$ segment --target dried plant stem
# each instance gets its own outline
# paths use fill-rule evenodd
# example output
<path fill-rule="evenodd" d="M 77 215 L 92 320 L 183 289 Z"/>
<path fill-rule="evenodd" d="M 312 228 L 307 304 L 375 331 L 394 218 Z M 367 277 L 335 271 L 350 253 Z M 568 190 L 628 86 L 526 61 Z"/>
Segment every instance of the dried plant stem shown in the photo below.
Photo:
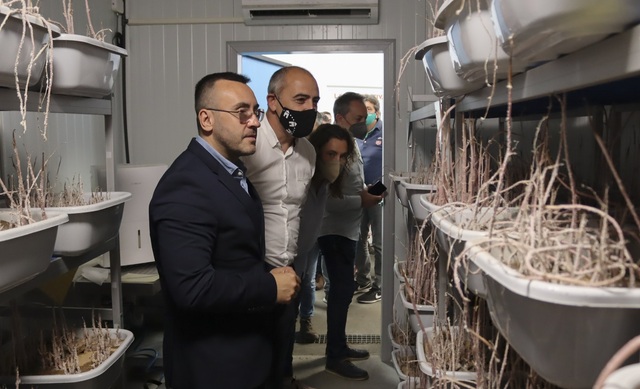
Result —
<path fill-rule="evenodd" d="M 619 350 L 611 358 L 600 373 L 593 387 L 595 389 L 601 389 L 609 375 L 619 368 L 628 358 L 637 353 L 640 348 L 640 336 L 636 336 L 630 340 Z"/>
<path fill-rule="evenodd" d="M 594 132 L 594 137 L 598 145 L 601 150 L 603 155 L 621 193 L 625 201 L 627 207 L 632 216 L 637 227 L 640 229 L 640 219 L 635 209 L 635 207 L 629 196 L 627 192 L 620 176 L 615 168 L 615 167 L 601 137 L 596 133 Z"/>

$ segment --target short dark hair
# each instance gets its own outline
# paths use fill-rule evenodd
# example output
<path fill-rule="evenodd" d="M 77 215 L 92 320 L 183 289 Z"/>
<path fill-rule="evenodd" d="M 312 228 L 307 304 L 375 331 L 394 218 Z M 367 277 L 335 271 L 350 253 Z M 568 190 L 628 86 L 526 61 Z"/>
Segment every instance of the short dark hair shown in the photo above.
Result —
<path fill-rule="evenodd" d="M 338 125 L 334 124 L 321 124 L 316 130 L 309 135 L 308 140 L 315 147 L 317 158 L 321 158 L 321 149 L 332 139 L 337 139 L 346 141 L 347 147 L 346 163 L 345 167 L 335 181 L 329 185 L 329 192 L 332 197 L 342 198 L 341 183 L 348 166 L 355 159 L 355 143 L 350 132 Z"/>
<path fill-rule="evenodd" d="M 205 98 L 206 93 L 211 90 L 216 82 L 220 80 L 224 80 L 240 82 L 246 84 L 250 82 L 249 78 L 240 74 L 232 72 L 220 72 L 206 75 L 201 79 L 198 82 L 195 87 L 195 107 L 197 128 L 200 134 L 202 130 L 198 116 L 200 110 L 206 107 Z"/>
<path fill-rule="evenodd" d="M 196 114 L 203 108 L 205 107 L 204 101 L 204 96 L 207 91 L 212 88 L 217 81 L 224 80 L 240 82 L 246 84 L 250 82 L 249 78 L 240 74 L 232 72 L 221 72 L 217 73 L 208 74 L 198 81 L 195 88 L 195 108 Z"/>
<path fill-rule="evenodd" d="M 350 107 L 351 102 L 356 101 L 360 101 L 364 103 L 364 99 L 362 95 L 358 93 L 354 92 L 346 92 L 338 97 L 335 101 L 333 107 L 334 118 L 337 118 L 338 114 L 344 117 L 349 113 Z"/>

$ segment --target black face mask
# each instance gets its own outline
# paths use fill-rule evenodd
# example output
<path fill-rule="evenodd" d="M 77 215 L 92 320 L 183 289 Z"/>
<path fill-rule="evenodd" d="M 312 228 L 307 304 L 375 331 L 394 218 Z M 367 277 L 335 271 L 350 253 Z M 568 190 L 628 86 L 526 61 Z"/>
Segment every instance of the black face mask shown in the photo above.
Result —
<path fill-rule="evenodd" d="M 283 106 L 275 94 L 274 96 L 281 106 L 283 110 L 279 116 L 279 121 L 287 132 L 297 138 L 305 137 L 311 133 L 317 117 L 317 110 L 313 109 L 301 111 L 297 111 L 289 109 Z"/>
<path fill-rule="evenodd" d="M 362 140 L 365 138 L 368 131 L 367 127 L 365 122 L 358 122 L 350 126 L 349 130 L 354 137 L 354 138 Z"/>

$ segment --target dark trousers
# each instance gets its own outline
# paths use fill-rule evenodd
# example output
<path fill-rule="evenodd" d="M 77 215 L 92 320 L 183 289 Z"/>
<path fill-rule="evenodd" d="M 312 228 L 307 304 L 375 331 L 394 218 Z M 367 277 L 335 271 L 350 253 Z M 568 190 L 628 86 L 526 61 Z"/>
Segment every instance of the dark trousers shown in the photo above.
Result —
<path fill-rule="evenodd" d="M 271 388 L 280 389 L 285 377 L 293 377 L 293 371 L 292 365 L 293 355 L 293 351 L 295 340 L 295 328 L 300 300 L 300 293 L 298 293 L 291 303 L 284 305 L 279 305 L 276 309 L 276 327 L 274 341 L 274 354 L 272 376 L 270 380 Z"/>
<path fill-rule="evenodd" d="M 349 306 L 352 300 L 354 289 L 354 269 L 356 246 L 357 242 L 338 235 L 328 235 L 318 238 L 318 244 L 323 255 L 331 284 L 328 297 L 327 312 L 327 344 L 326 349 L 327 359 L 342 359 L 347 356 L 346 329 L 346 324 Z"/>

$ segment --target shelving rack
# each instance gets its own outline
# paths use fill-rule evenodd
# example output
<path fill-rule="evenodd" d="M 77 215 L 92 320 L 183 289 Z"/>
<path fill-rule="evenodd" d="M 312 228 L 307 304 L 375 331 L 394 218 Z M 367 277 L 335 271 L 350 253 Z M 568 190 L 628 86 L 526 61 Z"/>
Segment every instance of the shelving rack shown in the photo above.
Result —
<path fill-rule="evenodd" d="M 425 119 L 440 119 L 443 105 L 456 104 L 450 116 L 455 119 L 454 125 L 456 148 L 460 146 L 458 142 L 463 118 L 506 118 L 509 105 L 513 120 L 524 120 L 550 113 L 554 115 L 560 111 L 559 101 L 554 96 L 565 95 L 567 116 L 590 115 L 596 118 L 593 124 L 596 132 L 603 134 L 604 122 L 603 112 L 610 107 L 609 135 L 604 139 L 608 146 L 620 146 L 617 131 L 621 130 L 619 114 L 627 109 L 638 109 L 640 100 L 640 24 L 624 32 L 611 36 L 604 40 L 575 52 L 545 63 L 512 77 L 510 91 L 507 80 L 498 81 L 494 88 L 486 87 L 455 99 L 442 99 L 410 112 L 410 124 Z M 447 271 L 445 261 L 440 261 L 438 287 L 441 292 L 446 288 Z M 596 167 L 596 177 L 603 177 L 603 172 L 609 169 L 604 163 Z M 444 316 L 444 306 L 438 306 L 439 316 Z"/>
<path fill-rule="evenodd" d="M 102 318 L 107 320 L 111 319 L 115 328 L 122 328 L 123 321 L 119 236 L 117 235 L 107 241 L 103 242 L 97 247 L 79 256 L 70 256 L 54 257 L 46 271 L 23 284 L 19 285 L 0 294 L 0 302 L 7 301 L 65 273 L 72 270 L 96 257 L 109 252 L 111 275 L 111 316 L 102 314 Z M 114 135 L 112 117 L 112 102 L 110 98 L 100 99 L 58 95 L 51 94 L 50 113 L 84 114 L 104 116 L 105 125 L 105 146 L 107 191 L 113 191 L 115 186 Z M 20 106 L 16 93 L 14 89 L 0 87 L 0 111 L 20 111 Z M 31 112 L 39 112 L 39 94 L 35 92 L 29 92 L 27 110 Z"/>
<path fill-rule="evenodd" d="M 549 96 L 555 93 L 567 93 L 568 104 L 575 107 L 586 103 L 593 104 L 623 104 L 640 101 L 637 90 L 640 86 L 640 25 L 580 50 L 513 76 L 511 93 L 513 108 L 512 117 L 546 112 L 549 104 Z M 482 117 L 488 109 L 488 117 L 505 117 L 508 100 L 507 80 L 497 82 L 495 88 L 486 87 L 457 99 L 455 113 L 468 113 L 473 117 Z M 437 102 L 428 105 L 412 112 L 410 118 L 411 122 L 429 118 L 435 118 L 438 111 Z"/>

